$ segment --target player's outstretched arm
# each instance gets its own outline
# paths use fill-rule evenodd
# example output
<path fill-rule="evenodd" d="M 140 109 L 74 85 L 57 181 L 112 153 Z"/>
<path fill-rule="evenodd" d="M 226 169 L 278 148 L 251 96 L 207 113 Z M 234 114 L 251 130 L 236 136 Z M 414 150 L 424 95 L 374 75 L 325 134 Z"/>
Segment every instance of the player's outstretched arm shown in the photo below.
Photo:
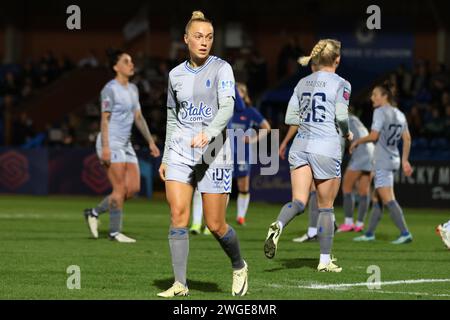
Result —
<path fill-rule="evenodd" d="M 148 142 L 151 154 L 154 157 L 159 157 L 160 153 L 159 148 L 157 147 L 151 134 L 145 119 L 144 118 L 140 109 L 139 109 L 135 111 L 135 123 L 137 127 L 143 136 L 146 140 Z"/>
<path fill-rule="evenodd" d="M 263 130 L 259 130 L 258 129 L 258 133 L 256 136 L 248 138 L 248 143 L 251 144 L 255 143 L 267 136 L 271 130 L 271 127 L 268 121 L 266 120 L 264 120 L 259 126 L 259 128 Z"/>
<path fill-rule="evenodd" d="M 164 149 L 162 162 L 160 167 L 159 170 L 160 177 L 164 182 L 165 180 L 165 171 L 167 166 L 168 160 L 169 146 L 171 139 L 172 136 L 176 128 L 177 120 L 177 113 L 176 108 L 173 108 L 167 107 L 167 115 L 166 134 L 165 145 Z"/>
<path fill-rule="evenodd" d="M 279 150 L 279 155 L 282 160 L 285 160 L 286 151 L 288 143 L 290 142 L 292 138 L 296 135 L 298 128 L 298 126 L 293 125 L 292 127 L 291 125 L 285 137 L 280 145 Z"/>
<path fill-rule="evenodd" d="M 349 128 L 349 126 L 348 105 L 347 105 L 343 103 L 337 103 L 336 106 L 336 120 L 339 127 L 341 131 L 343 136 L 350 141 L 352 140 L 353 136 Z"/>
<path fill-rule="evenodd" d="M 294 94 L 291 97 L 290 101 L 289 101 L 285 117 L 285 124 L 292 126 L 299 126 L 300 122 L 300 107 L 298 99 L 296 94 L 294 90 Z"/>
<path fill-rule="evenodd" d="M 109 124 L 111 117 L 111 113 L 109 112 L 102 112 L 101 117 L 101 141 L 102 151 L 101 160 L 101 164 L 106 167 L 109 167 L 110 164 L 111 156 L 109 144 Z"/>
<path fill-rule="evenodd" d="M 403 132 L 402 137 L 403 142 L 402 159 L 402 167 L 404 172 L 406 176 L 411 176 L 413 170 L 409 162 L 409 157 L 411 145 L 411 137 L 408 129 L 407 129 Z"/>
<path fill-rule="evenodd" d="M 379 136 L 379 132 L 374 130 L 372 130 L 369 135 L 368 135 L 357 140 L 352 143 L 349 150 L 350 154 L 351 154 L 356 147 L 361 144 L 373 142 L 374 143 L 378 140 Z"/>

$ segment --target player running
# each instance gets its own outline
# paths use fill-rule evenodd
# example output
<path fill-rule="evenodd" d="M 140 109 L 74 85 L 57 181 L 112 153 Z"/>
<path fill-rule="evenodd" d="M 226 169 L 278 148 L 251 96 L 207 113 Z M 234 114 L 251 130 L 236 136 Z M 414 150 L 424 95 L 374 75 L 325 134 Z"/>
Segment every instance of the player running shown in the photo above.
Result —
<path fill-rule="evenodd" d="M 353 152 L 343 178 L 342 190 L 343 194 L 343 202 L 345 217 L 344 223 L 339 227 L 338 232 L 351 232 L 349 231 L 361 232 L 364 228 L 364 222 L 370 203 L 370 188 L 372 180 L 374 146 L 372 142 L 358 146 Z M 355 140 L 367 136 L 369 133 L 367 129 L 362 123 L 356 115 L 349 114 L 349 122 L 350 130 L 353 134 Z M 357 221 L 355 225 L 353 218 L 355 202 L 353 190 L 356 185 L 359 197 Z"/>
<path fill-rule="evenodd" d="M 285 122 L 289 125 L 299 125 L 298 133 L 289 152 L 289 160 L 291 167 L 291 176 L 293 199 L 282 208 L 277 220 L 270 225 L 264 248 L 265 256 L 270 259 L 275 256 L 279 239 L 283 229 L 298 215 L 303 213 L 309 196 L 311 183 L 314 182 L 317 192 L 319 212 L 318 225 L 318 236 L 320 244 L 320 260 L 317 270 L 321 272 L 341 272 L 342 268 L 336 265 L 331 255 L 334 233 L 334 200 L 339 189 L 340 182 L 342 153 L 339 134 L 336 128 L 336 121 L 346 139 L 351 140 L 353 134 L 349 131 L 348 118 L 348 107 L 351 90 L 350 83 L 339 76 L 335 73 L 340 61 L 341 42 L 330 39 L 319 41 L 313 49 L 310 56 L 301 58 L 300 63 L 305 67 L 310 61 L 318 67 L 317 71 L 299 81 L 289 102 Z"/>
<path fill-rule="evenodd" d="M 122 234 L 123 205 L 125 201 L 133 197 L 140 189 L 140 175 L 137 157 L 130 141 L 132 126 L 134 122 L 137 127 L 149 144 L 150 154 L 154 157 L 160 157 L 160 152 L 153 139 L 141 111 L 137 87 L 129 81 L 134 74 L 134 64 L 129 54 L 119 50 L 109 52 L 109 65 L 116 75 L 114 79 L 107 83 L 101 92 L 101 132 L 97 135 L 96 146 L 97 154 L 102 164 L 106 169 L 108 178 L 112 186 L 113 192 L 101 201 L 95 208 L 85 209 L 84 214 L 93 237 L 98 239 L 98 219 L 99 215 L 109 210 L 110 216 L 110 222 L 109 239 L 125 243 L 133 243 L 137 241 Z"/>
<path fill-rule="evenodd" d="M 233 272 L 232 296 L 244 296 L 248 289 L 248 265 L 241 256 L 237 235 L 233 228 L 226 223 L 225 216 L 228 196 L 231 191 L 232 168 L 233 166 L 229 138 L 224 142 L 225 129 L 232 116 L 235 96 L 235 83 L 232 68 L 226 61 L 210 55 L 213 39 L 213 27 L 211 22 L 205 18 L 202 12 L 195 11 L 186 26 L 184 38 L 189 50 L 190 59 L 171 70 L 169 77 L 167 108 L 167 120 L 166 141 L 163 159 L 159 172 L 161 177 L 165 182 L 167 198 L 171 213 L 171 223 L 169 231 L 169 243 L 175 280 L 173 286 L 157 295 L 161 297 L 187 296 L 189 292 L 186 276 L 189 245 L 189 235 L 188 228 L 192 196 L 195 185 L 202 194 L 203 206 L 206 225 L 216 238 L 231 261 Z"/>
<path fill-rule="evenodd" d="M 375 144 L 374 160 L 375 174 L 375 188 L 384 206 L 388 208 L 390 215 L 401 234 L 396 240 L 392 241 L 393 244 L 403 244 L 411 242 L 413 238 L 407 227 L 402 210 L 394 195 L 394 172 L 399 169 L 401 163 L 404 174 L 408 177 L 411 176 L 413 170 L 408 160 L 410 151 L 411 142 L 411 138 L 405 116 L 399 109 L 394 106 L 394 98 L 389 84 L 385 84 L 374 87 L 371 97 L 374 109 L 372 126 L 370 134 L 353 142 L 350 147 L 350 153 L 355 152 L 357 147 L 362 144 L 374 142 Z M 365 234 L 354 239 L 356 241 L 375 241 L 375 236 L 374 232 L 382 214 L 382 209 L 378 210 L 374 210 L 371 218 L 369 228 Z M 403 142 L 402 158 L 401 161 L 398 146 L 401 139 Z"/>

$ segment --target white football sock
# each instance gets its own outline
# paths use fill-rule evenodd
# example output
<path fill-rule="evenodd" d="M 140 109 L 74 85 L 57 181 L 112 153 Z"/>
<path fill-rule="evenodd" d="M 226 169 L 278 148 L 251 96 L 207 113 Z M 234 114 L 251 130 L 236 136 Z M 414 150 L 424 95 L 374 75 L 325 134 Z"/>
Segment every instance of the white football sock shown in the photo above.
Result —
<path fill-rule="evenodd" d="M 331 260 L 331 255 L 329 254 L 320 254 L 320 264 L 329 264 Z"/>
<path fill-rule="evenodd" d="M 446 228 L 449 233 L 450 231 L 450 219 L 445 225 L 444 223 L 444 228 Z"/>
<path fill-rule="evenodd" d="M 244 194 L 239 192 L 237 201 L 238 213 L 238 218 L 242 217 L 243 219 L 246 216 L 249 204 L 250 196 L 250 194 L 248 193 Z"/>
<path fill-rule="evenodd" d="M 347 225 L 352 225 L 354 223 L 353 218 L 347 218 L 346 216 L 344 224 L 345 223 Z"/>
<path fill-rule="evenodd" d="M 317 235 L 317 228 L 311 227 L 309 227 L 307 233 L 307 235 L 311 238 Z"/>
<path fill-rule="evenodd" d="M 280 231 L 282 231 L 284 226 L 283 227 L 283 223 L 281 221 L 277 221 L 278 224 L 280 228 Z"/>

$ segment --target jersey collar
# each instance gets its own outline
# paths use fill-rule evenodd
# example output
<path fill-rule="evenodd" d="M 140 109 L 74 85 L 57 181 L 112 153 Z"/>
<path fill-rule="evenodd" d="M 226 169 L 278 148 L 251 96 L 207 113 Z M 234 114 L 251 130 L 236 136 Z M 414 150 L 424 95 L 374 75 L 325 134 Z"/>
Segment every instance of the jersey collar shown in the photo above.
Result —
<path fill-rule="evenodd" d="M 189 66 L 189 62 L 190 61 L 186 60 L 185 65 L 186 69 L 191 72 L 195 74 L 199 73 L 201 71 L 213 60 L 214 56 L 209 56 L 205 63 L 200 67 L 195 69 Z"/>

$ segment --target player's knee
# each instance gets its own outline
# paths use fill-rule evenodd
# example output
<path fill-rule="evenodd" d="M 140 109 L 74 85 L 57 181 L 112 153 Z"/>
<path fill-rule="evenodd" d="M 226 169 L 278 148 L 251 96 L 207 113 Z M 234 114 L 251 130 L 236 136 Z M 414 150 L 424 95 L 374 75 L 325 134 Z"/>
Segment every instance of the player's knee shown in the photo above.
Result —
<path fill-rule="evenodd" d="M 139 193 L 140 189 L 137 187 L 132 187 L 127 189 L 126 198 L 129 199 L 133 198 L 135 196 Z"/>
<path fill-rule="evenodd" d="M 319 208 L 328 208 L 333 207 L 334 203 L 334 201 L 330 199 L 318 199 L 318 204 Z"/>
<path fill-rule="evenodd" d="M 342 186 L 342 191 L 344 194 L 349 193 L 351 193 L 353 190 L 352 186 L 348 185 L 344 183 Z"/>
<path fill-rule="evenodd" d="M 370 192 L 365 190 L 360 190 L 362 191 L 358 193 L 359 195 L 359 197 L 363 197 L 365 198 L 369 196 Z"/>
<path fill-rule="evenodd" d="M 175 207 L 171 207 L 171 225 L 174 227 L 185 227 L 187 224 L 186 220 L 188 220 L 187 218 L 189 215 L 189 211 L 185 208 L 174 206 Z"/>
<path fill-rule="evenodd" d="M 119 196 L 123 198 L 125 198 L 127 194 L 127 189 L 125 185 L 123 184 L 117 184 L 113 186 L 113 194 L 118 197 Z"/>
<path fill-rule="evenodd" d="M 226 223 L 216 222 L 218 221 L 215 221 L 211 222 L 207 222 L 207 226 L 210 231 L 214 234 L 219 236 L 219 237 L 225 234 L 227 227 Z"/>

